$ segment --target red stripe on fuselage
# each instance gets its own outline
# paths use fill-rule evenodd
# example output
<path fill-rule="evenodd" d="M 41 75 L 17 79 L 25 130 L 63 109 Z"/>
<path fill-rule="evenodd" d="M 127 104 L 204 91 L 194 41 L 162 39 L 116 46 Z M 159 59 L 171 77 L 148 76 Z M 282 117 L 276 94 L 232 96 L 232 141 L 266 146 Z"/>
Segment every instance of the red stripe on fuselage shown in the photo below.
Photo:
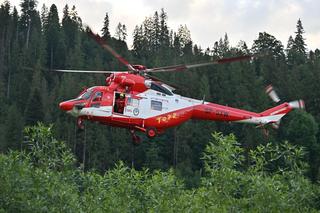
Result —
<path fill-rule="evenodd" d="M 166 129 L 172 127 L 176 126 L 190 119 L 212 120 L 217 121 L 237 121 L 247 119 L 254 117 L 260 117 L 261 115 L 257 113 L 247 111 L 234 108 L 211 103 L 206 103 L 184 108 L 179 110 L 173 111 L 156 116 L 144 119 L 143 118 L 129 117 L 124 115 L 118 114 L 106 117 L 91 116 L 89 120 L 97 121 L 105 125 L 116 126 L 126 128 L 131 128 L 140 127 L 145 129 L 149 127 L 154 127 L 161 131 Z"/>

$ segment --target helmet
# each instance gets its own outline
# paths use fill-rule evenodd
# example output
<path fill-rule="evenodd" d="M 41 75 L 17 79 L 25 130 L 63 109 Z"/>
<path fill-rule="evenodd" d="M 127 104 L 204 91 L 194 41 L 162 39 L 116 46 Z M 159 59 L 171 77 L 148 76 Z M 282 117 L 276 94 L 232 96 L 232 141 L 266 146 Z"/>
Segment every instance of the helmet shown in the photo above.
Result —
<path fill-rule="evenodd" d="M 124 93 L 120 93 L 120 98 L 124 98 L 125 96 L 125 94 Z"/>

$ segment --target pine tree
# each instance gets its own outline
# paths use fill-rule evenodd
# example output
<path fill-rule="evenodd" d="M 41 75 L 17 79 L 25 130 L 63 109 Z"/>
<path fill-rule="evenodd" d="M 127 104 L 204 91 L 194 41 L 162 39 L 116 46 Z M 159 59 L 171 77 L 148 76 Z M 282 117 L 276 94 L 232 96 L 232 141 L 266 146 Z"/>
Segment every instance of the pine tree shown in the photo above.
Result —
<path fill-rule="evenodd" d="M 76 7 L 77 6 L 73 5 L 70 12 L 70 16 L 73 22 L 74 21 L 76 24 L 77 22 L 77 25 L 79 28 L 80 29 L 82 25 L 82 21 L 80 17 L 78 15 L 78 11 L 77 13 Z"/>
<path fill-rule="evenodd" d="M 177 35 L 179 39 L 180 43 L 180 47 L 183 48 L 188 44 L 191 42 L 191 35 L 190 31 L 187 27 L 186 25 L 180 25 L 178 29 L 178 31 Z"/>
<path fill-rule="evenodd" d="M 292 50 L 294 53 L 294 63 L 298 64 L 296 65 L 303 64 L 306 60 L 306 46 L 304 36 L 303 38 L 304 31 L 301 20 L 299 19 L 296 26 L 297 31 L 295 32 L 296 36 L 295 35 L 294 41 L 292 46 Z"/>
<path fill-rule="evenodd" d="M 48 15 L 49 11 L 47 6 L 44 4 L 43 5 L 41 9 L 41 19 L 42 27 L 45 26 L 49 25 L 48 24 Z"/>
<path fill-rule="evenodd" d="M 116 38 L 121 41 L 125 41 L 126 39 L 127 33 L 126 26 L 123 24 L 122 24 L 119 22 L 116 28 L 115 35 Z"/>
<path fill-rule="evenodd" d="M 64 40 L 65 44 L 68 54 L 71 54 L 68 52 L 72 52 L 75 47 L 76 44 L 79 40 L 79 31 L 81 24 L 80 18 L 78 16 L 77 18 L 77 13 L 75 7 L 73 6 L 71 11 L 69 10 L 69 6 L 67 5 L 66 4 L 63 10 L 62 25 L 62 27 L 64 35 Z"/>
<path fill-rule="evenodd" d="M 25 32 L 24 37 L 25 35 L 25 45 L 28 49 L 29 46 L 30 36 L 32 29 L 31 29 L 34 24 L 34 19 L 37 15 L 36 7 L 37 5 L 37 1 L 35 0 L 23 0 L 20 4 L 22 13 L 20 19 L 20 24 L 21 29 Z"/>
<path fill-rule="evenodd" d="M 284 57 L 284 51 L 282 43 L 273 36 L 265 32 L 261 33 L 260 31 L 258 39 L 254 40 L 254 45 L 253 43 L 252 49 L 254 53 L 263 53 L 273 57 L 276 59 L 283 59 Z"/>
<path fill-rule="evenodd" d="M 60 38 L 60 27 L 58 13 L 56 5 L 52 4 L 49 11 L 47 20 L 48 24 L 44 26 L 47 44 L 47 50 L 48 54 L 47 57 L 48 65 L 51 69 L 57 65 L 59 65 L 54 61 L 58 61 L 59 57 L 61 54 L 58 50 Z"/>
<path fill-rule="evenodd" d="M 133 49 L 135 56 L 141 59 L 141 58 L 143 55 L 143 44 L 144 46 L 143 37 L 143 32 L 142 25 L 139 27 L 137 24 L 136 26 L 133 33 Z"/>
<path fill-rule="evenodd" d="M 11 73 L 11 69 L 8 67 L 10 58 L 11 43 L 13 39 L 12 36 L 12 24 L 10 10 L 10 3 L 6 0 L 0 7 L 0 78 L 3 79 L 7 79 L 7 87 L 8 93 L 10 88 Z M 0 83 L 5 83 L 5 81 L 4 81 Z"/>
<path fill-rule="evenodd" d="M 123 24 L 122 27 L 122 41 L 126 41 L 127 35 L 127 29 L 125 24 Z"/>
<path fill-rule="evenodd" d="M 105 40 L 109 40 L 111 38 L 109 30 L 109 17 L 107 12 L 104 19 L 103 27 L 101 31 L 102 31 L 102 36 Z"/>
<path fill-rule="evenodd" d="M 160 15 L 160 43 L 161 47 L 165 48 L 169 48 L 170 43 L 169 38 L 169 30 L 167 24 L 167 18 L 168 18 L 166 13 L 162 7 Z"/>
<path fill-rule="evenodd" d="M 160 32 L 161 32 L 159 20 L 159 16 L 157 10 L 154 14 L 152 21 L 153 21 L 153 24 L 151 32 L 151 38 L 150 38 L 152 42 L 152 46 L 151 48 L 153 53 L 157 53 L 159 49 L 160 45 Z"/>
<path fill-rule="evenodd" d="M 294 40 L 292 36 L 290 34 L 288 41 L 286 50 L 287 56 L 287 60 L 289 65 L 292 65 L 294 62 L 294 55 L 295 55 L 293 47 L 294 45 Z"/>

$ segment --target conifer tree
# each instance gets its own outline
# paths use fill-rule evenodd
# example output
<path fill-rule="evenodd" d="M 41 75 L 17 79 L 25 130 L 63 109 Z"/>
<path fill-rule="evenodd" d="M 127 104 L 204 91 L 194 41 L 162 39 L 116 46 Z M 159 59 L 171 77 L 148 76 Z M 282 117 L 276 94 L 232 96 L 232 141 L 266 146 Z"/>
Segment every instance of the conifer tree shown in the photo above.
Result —
<path fill-rule="evenodd" d="M 294 40 L 292 36 L 290 34 L 288 41 L 286 51 L 288 64 L 291 65 L 293 64 L 294 60 L 294 55 L 295 55 L 293 47 L 294 45 Z"/>
<path fill-rule="evenodd" d="M 133 49 L 135 56 L 141 59 L 144 53 L 143 52 L 143 48 L 145 44 L 144 42 L 144 38 L 142 25 L 139 26 L 137 25 L 134 30 L 133 37 Z"/>
<path fill-rule="evenodd" d="M 119 22 L 116 28 L 115 35 L 116 38 L 121 41 L 125 41 L 126 39 L 127 33 L 126 26 L 123 24 L 122 24 Z"/>
<path fill-rule="evenodd" d="M 20 4 L 22 13 L 20 19 L 20 26 L 23 31 L 24 31 L 25 45 L 28 49 L 30 38 L 30 36 L 32 29 L 31 29 L 34 24 L 33 22 L 35 21 L 34 19 L 37 15 L 36 7 L 37 5 L 37 1 L 35 0 L 22 0 L 22 2 Z"/>
<path fill-rule="evenodd" d="M 162 7 L 160 15 L 160 43 L 163 48 L 168 48 L 170 43 L 169 38 L 169 30 L 167 24 L 167 18 L 168 20 L 167 14 Z"/>
<path fill-rule="evenodd" d="M 109 16 L 107 12 L 104 19 L 103 27 L 101 31 L 102 31 L 102 36 L 105 40 L 109 40 L 111 38 L 109 30 Z"/>
<path fill-rule="evenodd" d="M 45 26 L 49 25 L 48 24 L 48 15 L 49 11 L 47 6 L 44 4 L 43 5 L 41 9 L 41 19 L 42 27 Z"/>
<path fill-rule="evenodd" d="M 304 31 L 301 20 L 299 19 L 297 22 L 296 29 L 297 31 L 295 32 L 296 36 L 295 35 L 294 41 L 292 47 L 293 50 L 295 55 L 294 58 L 294 62 L 299 65 L 300 64 L 304 63 L 306 59 L 306 49 L 305 38 L 303 37 Z"/>
<path fill-rule="evenodd" d="M 254 45 L 253 43 L 252 49 L 254 53 L 264 53 L 269 55 L 275 58 L 276 59 L 283 59 L 284 57 L 284 52 L 282 43 L 273 36 L 265 32 L 261 33 L 260 31 L 258 39 L 254 40 Z"/>
<path fill-rule="evenodd" d="M 52 4 L 50 8 L 47 19 L 48 23 L 44 26 L 47 44 L 47 50 L 48 54 L 47 56 L 48 66 L 52 69 L 56 65 L 55 61 L 58 61 L 58 59 L 61 53 L 59 52 L 58 51 L 60 36 L 60 27 L 58 13 L 56 5 Z"/>

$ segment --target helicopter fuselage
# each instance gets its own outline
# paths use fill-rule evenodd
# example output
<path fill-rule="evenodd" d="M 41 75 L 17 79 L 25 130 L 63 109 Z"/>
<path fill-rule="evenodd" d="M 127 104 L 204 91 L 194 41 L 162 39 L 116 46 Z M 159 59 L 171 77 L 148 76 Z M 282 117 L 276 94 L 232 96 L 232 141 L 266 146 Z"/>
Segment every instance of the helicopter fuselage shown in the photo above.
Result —
<path fill-rule="evenodd" d="M 289 103 L 285 103 L 261 113 L 257 113 L 212 103 L 201 100 L 189 98 L 173 93 L 169 86 L 147 79 L 142 76 L 125 73 L 111 75 L 107 80 L 106 78 L 107 86 L 98 86 L 87 89 L 80 94 L 78 98 L 60 103 L 61 109 L 78 118 L 78 124 L 81 125 L 83 120 L 87 120 L 101 123 L 101 124 L 120 127 L 146 132 L 148 137 L 153 137 L 164 132 L 167 129 L 178 125 L 190 119 L 212 120 L 217 121 L 239 122 L 254 123 L 260 125 L 277 122 L 280 119 L 293 108 Z"/>

